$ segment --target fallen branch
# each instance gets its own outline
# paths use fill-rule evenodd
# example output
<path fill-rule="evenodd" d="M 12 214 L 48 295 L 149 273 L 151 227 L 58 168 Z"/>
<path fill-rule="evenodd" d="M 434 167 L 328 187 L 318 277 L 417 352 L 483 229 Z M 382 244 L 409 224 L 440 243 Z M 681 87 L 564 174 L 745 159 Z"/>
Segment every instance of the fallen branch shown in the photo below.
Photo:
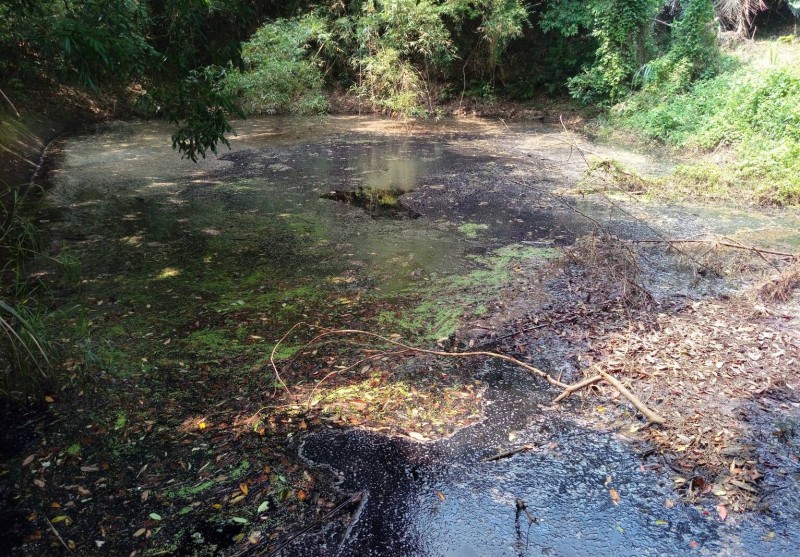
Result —
<path fill-rule="evenodd" d="M 353 495 L 338 505 L 320 518 L 298 531 L 290 535 L 280 543 L 273 549 L 266 554 L 266 557 L 273 557 L 295 540 L 308 532 L 312 529 L 335 515 L 351 503 L 361 502 L 364 492 L 362 491 Z"/>
<path fill-rule="evenodd" d="M 17 118 L 21 118 L 20 114 L 12 102 L 0 88 L 0 94 L 5 100 L 13 110 L 17 117 Z"/>
<path fill-rule="evenodd" d="M 45 516 L 42 518 L 44 518 L 50 528 L 57 538 L 66 549 L 71 552 L 72 550 L 64 540 L 48 518 Z"/>
<path fill-rule="evenodd" d="M 598 370 L 599 375 L 607 382 L 615 388 L 626 398 L 652 423 L 663 424 L 666 420 L 662 417 L 651 410 L 637 397 L 624 386 L 619 380 L 607 373 L 601 370 Z"/>
<path fill-rule="evenodd" d="M 280 377 L 277 367 L 274 362 L 274 355 L 281 344 L 291 332 L 302 325 L 323 331 L 306 344 L 301 350 L 304 350 L 316 342 L 328 336 L 343 335 L 358 335 L 377 339 L 408 351 L 444 357 L 466 358 L 471 357 L 487 357 L 508 362 L 546 380 L 551 384 L 563 389 L 564 393 L 556 398 L 554 402 L 560 401 L 570 394 L 602 379 L 616 389 L 636 407 L 651 423 L 664 424 L 666 420 L 651 410 L 622 384 L 614 377 L 603 371 L 599 370 L 599 376 L 590 378 L 573 385 L 566 384 L 535 367 L 513 357 L 497 353 L 484 351 L 460 352 L 449 352 L 412 347 L 402 342 L 371 332 L 355 329 L 329 329 L 300 322 L 292 327 L 276 344 L 273 348 L 270 360 L 279 382 L 283 385 L 290 397 L 293 395 Z"/>
<path fill-rule="evenodd" d="M 800 258 L 800 254 L 770 250 L 759 248 L 753 246 L 725 241 L 697 239 L 636 239 L 632 240 L 622 240 L 627 243 L 642 244 L 667 244 L 671 245 L 676 244 L 712 244 L 729 248 L 752 252 L 761 255 L 770 255 L 787 258 L 791 258 L 795 259 Z"/>
<path fill-rule="evenodd" d="M 324 331 L 304 346 L 307 347 L 326 336 L 343 335 L 357 335 L 377 339 L 387 343 L 410 351 L 437 356 L 461 358 L 484 357 L 506 361 L 546 380 L 550 383 L 562 389 L 567 389 L 568 385 L 554 378 L 547 373 L 531 365 L 512 357 L 497 353 L 484 351 L 462 352 L 449 352 L 412 347 L 399 341 L 371 332 L 355 329 L 328 329 L 308 324 L 306 326 Z M 301 322 L 294 325 L 274 346 L 270 360 L 277 378 L 286 389 L 288 394 L 292 395 L 283 382 L 274 363 L 274 355 L 277 349 L 289 334 L 299 326 L 305 324 Z"/>
<path fill-rule="evenodd" d="M 589 378 L 583 380 L 577 383 L 570 385 L 557 397 L 553 401 L 553 403 L 557 403 L 571 395 L 573 393 L 577 391 L 600 381 L 604 379 L 601 375 L 596 375 Z"/>
<path fill-rule="evenodd" d="M 536 445 L 526 444 L 518 447 L 501 452 L 491 456 L 484 459 L 484 462 L 490 462 L 495 461 L 512 456 L 518 453 L 537 449 Z"/>
<path fill-rule="evenodd" d="M 277 380 L 291 398 L 292 395 L 286 384 L 281 377 L 278 369 L 275 363 L 274 358 L 278 348 L 281 344 L 301 323 L 297 323 L 283 335 L 275 345 L 272 350 L 270 356 L 270 363 L 272 367 L 275 374 Z"/>
<path fill-rule="evenodd" d="M 576 316 L 570 316 L 565 318 L 557 320 L 540 323 L 525 327 L 519 330 L 493 338 L 479 344 L 478 347 L 490 346 L 498 343 L 503 340 L 516 336 L 523 333 L 558 324 L 568 323 L 576 320 Z"/>

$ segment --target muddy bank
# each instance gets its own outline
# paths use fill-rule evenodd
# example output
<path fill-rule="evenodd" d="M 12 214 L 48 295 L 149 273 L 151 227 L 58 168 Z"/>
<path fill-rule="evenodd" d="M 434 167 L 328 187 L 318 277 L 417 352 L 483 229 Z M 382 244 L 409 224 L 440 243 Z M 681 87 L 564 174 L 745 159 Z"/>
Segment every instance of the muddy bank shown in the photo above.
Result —
<path fill-rule="evenodd" d="M 483 421 L 441 441 L 426 443 L 357 431 L 316 433 L 306 438 L 299 452 L 312 465 L 328 469 L 336 485 L 344 492 L 365 494 L 349 525 L 331 526 L 286 549 L 285 555 L 310 555 L 319 550 L 338 555 L 445 555 L 453 557 L 520 555 L 747 555 L 791 555 L 800 542 L 792 526 L 799 516 L 797 507 L 776 509 L 772 514 L 735 519 L 725 524 L 699 506 L 677 504 L 672 479 L 646 445 L 638 447 L 615 435 L 593 431 L 573 419 L 568 408 L 553 412 L 546 387 L 515 369 L 493 365 L 480 376 L 488 385 Z M 496 460 L 488 460 L 507 448 L 529 445 L 532 450 Z M 517 512 L 521 502 L 529 514 Z"/>

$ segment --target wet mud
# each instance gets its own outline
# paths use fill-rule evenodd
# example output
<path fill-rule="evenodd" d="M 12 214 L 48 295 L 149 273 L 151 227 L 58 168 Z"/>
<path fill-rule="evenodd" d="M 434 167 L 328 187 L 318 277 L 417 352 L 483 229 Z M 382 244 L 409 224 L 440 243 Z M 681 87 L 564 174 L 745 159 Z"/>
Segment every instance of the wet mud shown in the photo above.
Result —
<path fill-rule="evenodd" d="M 324 199 L 332 200 L 362 208 L 368 214 L 373 218 L 408 219 L 415 219 L 420 217 L 421 215 L 405 207 L 399 197 L 407 192 L 403 190 L 379 189 L 359 187 L 356 191 L 347 191 L 335 190 L 321 196 Z"/>
<path fill-rule="evenodd" d="M 480 375 L 487 384 L 484 421 L 440 441 L 424 443 L 401 437 L 387 437 L 364 431 L 331 432 L 309 435 L 299 452 L 312 465 L 325 468 L 343 493 L 364 492 L 364 501 L 346 529 L 322 532 L 287 549 L 285 555 L 313 555 L 315 550 L 328 555 L 472 557 L 476 556 L 719 555 L 793 555 L 800 538 L 792 526 L 800 516 L 797 507 L 782 513 L 752 516 L 724 525 L 701 507 L 678 505 L 667 508 L 676 495 L 669 478 L 655 459 L 640 456 L 647 451 L 616 435 L 596 431 L 569 418 L 569 411 L 551 407 L 553 393 L 520 371 L 496 365 Z M 491 462 L 486 458 L 529 443 L 537 448 Z M 520 499 L 536 522 L 515 510 Z M 617 503 L 611 495 L 612 488 L 620 496 Z"/>

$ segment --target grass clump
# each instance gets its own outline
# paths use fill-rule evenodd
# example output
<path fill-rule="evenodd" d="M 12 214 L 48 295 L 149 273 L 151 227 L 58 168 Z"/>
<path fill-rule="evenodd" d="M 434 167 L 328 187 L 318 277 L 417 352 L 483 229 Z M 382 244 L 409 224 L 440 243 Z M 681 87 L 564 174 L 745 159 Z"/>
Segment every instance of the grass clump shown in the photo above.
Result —
<path fill-rule="evenodd" d="M 685 152 L 714 153 L 719 163 L 716 168 L 708 163 L 680 165 L 672 178 L 678 194 L 692 193 L 701 197 L 733 196 L 750 198 L 767 205 L 800 205 L 800 45 L 779 41 L 763 41 L 749 45 L 728 55 L 721 65 L 721 71 L 713 77 L 698 81 L 684 91 L 676 93 L 671 88 L 647 87 L 613 109 L 609 117 L 612 124 L 663 142 Z"/>

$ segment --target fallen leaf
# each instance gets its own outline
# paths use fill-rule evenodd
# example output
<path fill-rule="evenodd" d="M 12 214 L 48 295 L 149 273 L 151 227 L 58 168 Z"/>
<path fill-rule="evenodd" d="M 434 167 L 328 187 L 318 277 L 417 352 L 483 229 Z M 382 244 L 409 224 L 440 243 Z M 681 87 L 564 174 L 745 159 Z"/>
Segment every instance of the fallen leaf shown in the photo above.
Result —
<path fill-rule="evenodd" d="M 427 439 L 425 436 L 419 433 L 411 431 L 412 432 L 408 432 L 408 436 L 412 438 L 413 439 L 420 441 L 426 441 Z"/>
<path fill-rule="evenodd" d="M 133 537 L 139 537 L 146 533 L 146 529 L 144 528 L 139 528 L 133 535 Z"/>
<path fill-rule="evenodd" d="M 609 491 L 613 504 L 615 505 L 619 504 L 620 500 L 620 496 L 618 492 L 613 488 L 612 487 Z"/>
<path fill-rule="evenodd" d="M 22 464 L 23 467 L 26 466 L 32 462 L 35 457 L 35 454 L 31 454 L 30 456 L 26 457 Z"/>
<path fill-rule="evenodd" d="M 308 495 L 303 489 L 297 491 L 296 495 L 299 501 L 301 501 L 301 502 L 306 500 Z"/>
<path fill-rule="evenodd" d="M 694 549 L 698 548 L 700 546 L 699 542 L 693 540 L 689 542 L 689 546 Z"/>
<path fill-rule="evenodd" d="M 266 500 L 261 503 L 257 509 L 257 512 L 260 513 L 265 512 L 269 507 L 269 502 Z"/>
<path fill-rule="evenodd" d="M 262 538 L 261 532 L 256 531 L 256 532 L 251 533 L 248 537 L 248 541 L 252 544 L 258 544 L 261 540 L 261 536 Z"/>
<path fill-rule="evenodd" d="M 98 472 L 100 468 L 96 465 L 92 465 L 90 466 L 81 466 L 80 469 L 83 472 Z"/>
<path fill-rule="evenodd" d="M 668 523 L 666 520 L 662 519 L 659 519 L 655 520 L 655 525 L 661 526 L 668 525 Z"/>
<path fill-rule="evenodd" d="M 53 403 L 55 402 L 54 398 L 48 395 L 44 397 L 45 402 L 49 403 Z"/>
<path fill-rule="evenodd" d="M 240 489 L 243 494 L 246 495 L 249 493 L 249 488 L 247 484 L 245 483 L 240 483 L 239 486 Z"/>
<path fill-rule="evenodd" d="M 438 498 L 443 502 L 446 500 L 446 497 L 444 493 L 438 490 L 436 490 L 435 493 Z"/>
<path fill-rule="evenodd" d="M 43 488 L 45 487 L 45 483 L 43 480 L 39 479 L 34 479 L 33 482 L 37 487 Z"/>
<path fill-rule="evenodd" d="M 162 519 L 162 518 L 159 514 L 155 513 L 150 513 L 149 516 L 152 519 L 156 521 L 161 521 Z"/>
<path fill-rule="evenodd" d="M 669 509 L 673 508 L 675 506 L 675 502 L 674 501 L 670 499 L 666 499 L 665 503 L 665 507 Z"/>
<path fill-rule="evenodd" d="M 722 504 L 716 506 L 716 509 L 718 513 L 719 517 L 721 521 L 724 521 L 728 515 L 728 512 L 726 507 Z"/>

